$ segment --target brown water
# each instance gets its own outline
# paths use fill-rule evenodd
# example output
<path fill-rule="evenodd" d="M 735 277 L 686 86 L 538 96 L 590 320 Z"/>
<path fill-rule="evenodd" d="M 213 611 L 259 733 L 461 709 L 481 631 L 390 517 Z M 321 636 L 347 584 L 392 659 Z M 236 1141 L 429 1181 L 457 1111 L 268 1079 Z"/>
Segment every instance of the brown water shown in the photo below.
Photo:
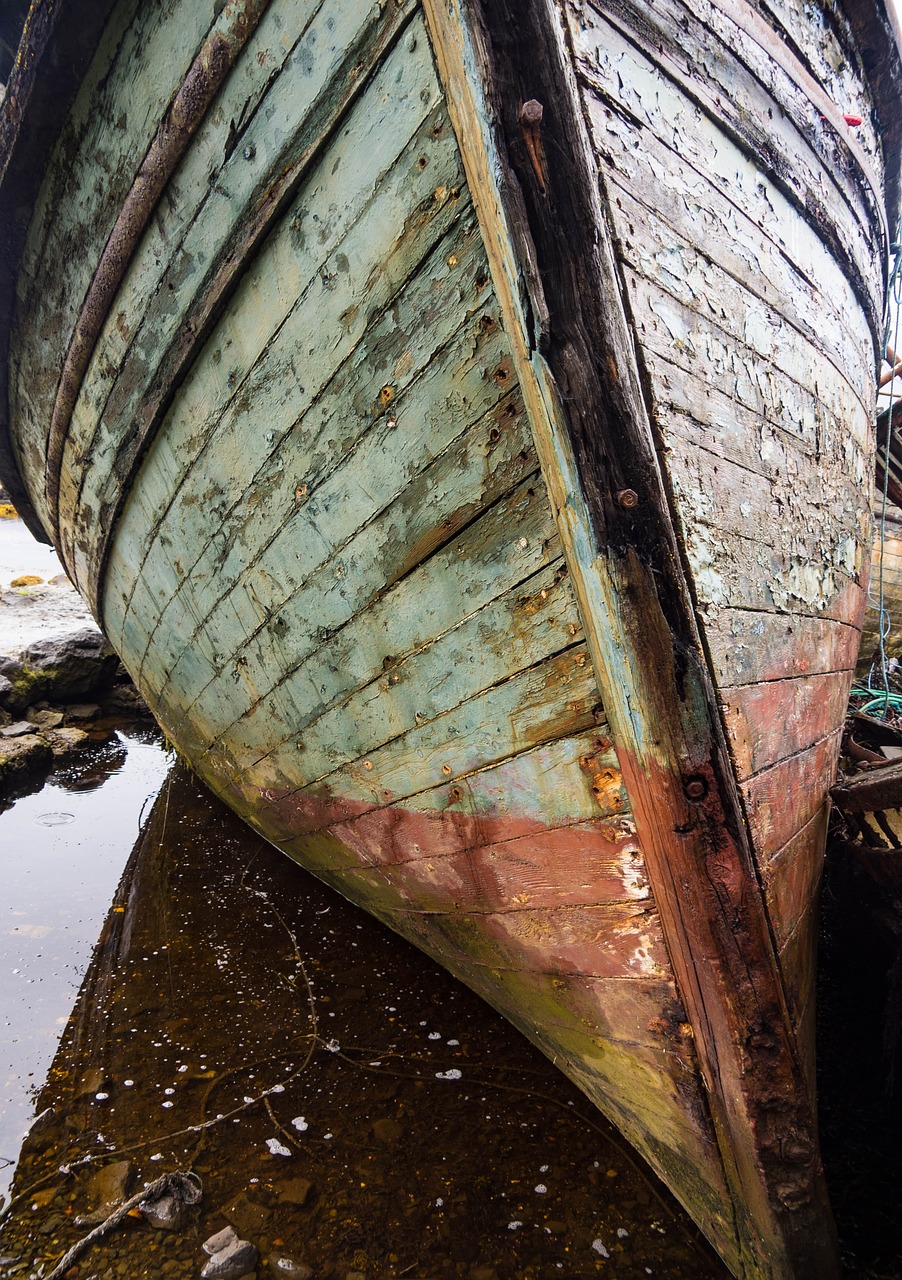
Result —
<path fill-rule="evenodd" d="M 596 1276 L 723 1279 L 727 1274 L 672 1199 L 582 1096 L 512 1028 L 436 966 L 257 839 L 178 767 L 165 781 L 115 894 L 71 1019 L 35 1107 L 43 1114 L 22 1151 L 13 1191 L 20 1197 L 0 1240 L 0 1275 L 43 1275 L 87 1228 L 74 1225 L 74 1214 L 98 1207 L 90 1176 L 99 1164 L 127 1158 L 137 1186 L 171 1169 L 192 1167 L 203 1179 L 204 1197 L 193 1221 L 171 1233 L 131 1218 L 92 1250 L 75 1274 L 81 1277 L 195 1277 L 204 1262 L 199 1243 L 230 1221 L 261 1250 L 260 1274 L 282 1253 L 309 1263 L 318 1277 L 467 1277 L 474 1280 Z M 19 855 L 38 862 L 36 831 L 16 810 L 0 816 L 0 841 L 14 826 Z M 28 802 L 28 811 L 65 809 L 62 798 L 45 794 Z M 98 812 L 97 832 L 110 823 Z"/>

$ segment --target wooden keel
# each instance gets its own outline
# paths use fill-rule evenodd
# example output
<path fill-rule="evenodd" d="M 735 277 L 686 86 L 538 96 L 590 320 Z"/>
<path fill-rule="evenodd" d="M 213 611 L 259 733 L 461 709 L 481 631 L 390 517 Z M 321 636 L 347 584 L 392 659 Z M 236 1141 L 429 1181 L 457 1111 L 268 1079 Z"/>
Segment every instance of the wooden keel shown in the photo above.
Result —
<path fill-rule="evenodd" d="M 702 1224 L 739 1277 L 825 1277 L 839 1274 L 834 1230 L 819 1154 L 805 1055 L 793 1022 L 709 669 L 696 624 L 665 478 L 660 469 L 609 223 L 573 77 L 565 27 L 558 6 L 425 1 L 426 14 L 535 438 L 660 915 L 664 938 L 692 1029 L 732 1202 L 734 1237 L 712 1222 Z"/>

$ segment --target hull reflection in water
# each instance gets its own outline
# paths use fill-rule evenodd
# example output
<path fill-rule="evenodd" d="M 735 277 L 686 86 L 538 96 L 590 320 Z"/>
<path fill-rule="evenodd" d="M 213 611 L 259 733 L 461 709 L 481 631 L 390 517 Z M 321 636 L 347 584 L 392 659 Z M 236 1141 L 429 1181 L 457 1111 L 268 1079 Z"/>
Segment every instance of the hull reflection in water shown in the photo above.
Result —
<path fill-rule="evenodd" d="M 133 1186 L 176 1168 L 195 1168 L 206 1188 L 197 1223 L 171 1234 L 130 1219 L 87 1256 L 84 1274 L 151 1276 L 169 1259 L 167 1275 L 195 1277 L 203 1260 L 199 1243 L 230 1221 L 268 1257 L 288 1253 L 327 1278 L 358 1270 L 367 1276 L 566 1277 L 593 1275 L 615 1260 L 619 1276 L 713 1279 L 727 1275 L 688 1219 L 579 1093 L 503 1019 L 410 947 L 275 853 L 177 767 L 161 792 L 126 869 L 41 1100 L 42 1115 L 25 1145 L 14 1188 L 19 1200 L 0 1246 L 12 1277 L 58 1256 L 87 1229 L 72 1226 L 73 1216 L 99 1207 L 91 1170 L 77 1164 L 89 1152 L 99 1165 L 131 1160 Z M 266 1105 L 247 1101 L 280 1084 Z"/>

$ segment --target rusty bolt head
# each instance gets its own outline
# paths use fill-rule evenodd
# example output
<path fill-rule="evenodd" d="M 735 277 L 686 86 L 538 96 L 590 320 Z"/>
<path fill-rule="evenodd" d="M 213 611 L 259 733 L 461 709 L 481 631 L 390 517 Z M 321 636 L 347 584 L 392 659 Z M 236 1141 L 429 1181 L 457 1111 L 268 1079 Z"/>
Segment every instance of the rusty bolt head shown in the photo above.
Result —
<path fill-rule="evenodd" d="M 704 798 L 707 793 L 708 788 L 706 780 L 702 777 L 697 775 L 687 778 L 684 782 L 684 792 L 687 798 L 693 801 L 699 801 Z"/>
<path fill-rule="evenodd" d="M 543 106 L 537 99 L 531 99 L 524 102 L 521 107 L 519 113 L 519 123 L 522 127 L 533 129 L 539 126 L 542 121 L 544 110 Z"/>
<path fill-rule="evenodd" d="M 615 499 L 619 507 L 625 510 L 631 510 L 636 508 L 639 503 L 639 498 L 637 492 L 626 487 L 615 492 Z"/>

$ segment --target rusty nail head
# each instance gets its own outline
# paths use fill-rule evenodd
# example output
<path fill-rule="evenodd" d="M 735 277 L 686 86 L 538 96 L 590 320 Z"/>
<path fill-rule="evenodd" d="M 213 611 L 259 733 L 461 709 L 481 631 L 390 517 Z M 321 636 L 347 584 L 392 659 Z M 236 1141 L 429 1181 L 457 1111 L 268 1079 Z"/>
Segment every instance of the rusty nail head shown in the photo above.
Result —
<path fill-rule="evenodd" d="M 543 106 L 537 99 L 529 99 L 522 104 L 519 113 L 519 122 L 522 127 L 533 129 L 537 128 L 541 124 L 544 110 Z"/>
<path fill-rule="evenodd" d="M 638 505 L 639 501 L 638 494 L 633 490 L 629 488 L 625 488 L 616 491 L 615 496 L 616 501 L 619 507 L 626 510 L 635 509 Z"/>
<path fill-rule="evenodd" d="M 707 792 L 707 783 L 704 778 L 697 776 L 693 776 L 685 780 L 684 787 L 684 792 L 688 799 L 695 801 L 703 799 Z"/>

